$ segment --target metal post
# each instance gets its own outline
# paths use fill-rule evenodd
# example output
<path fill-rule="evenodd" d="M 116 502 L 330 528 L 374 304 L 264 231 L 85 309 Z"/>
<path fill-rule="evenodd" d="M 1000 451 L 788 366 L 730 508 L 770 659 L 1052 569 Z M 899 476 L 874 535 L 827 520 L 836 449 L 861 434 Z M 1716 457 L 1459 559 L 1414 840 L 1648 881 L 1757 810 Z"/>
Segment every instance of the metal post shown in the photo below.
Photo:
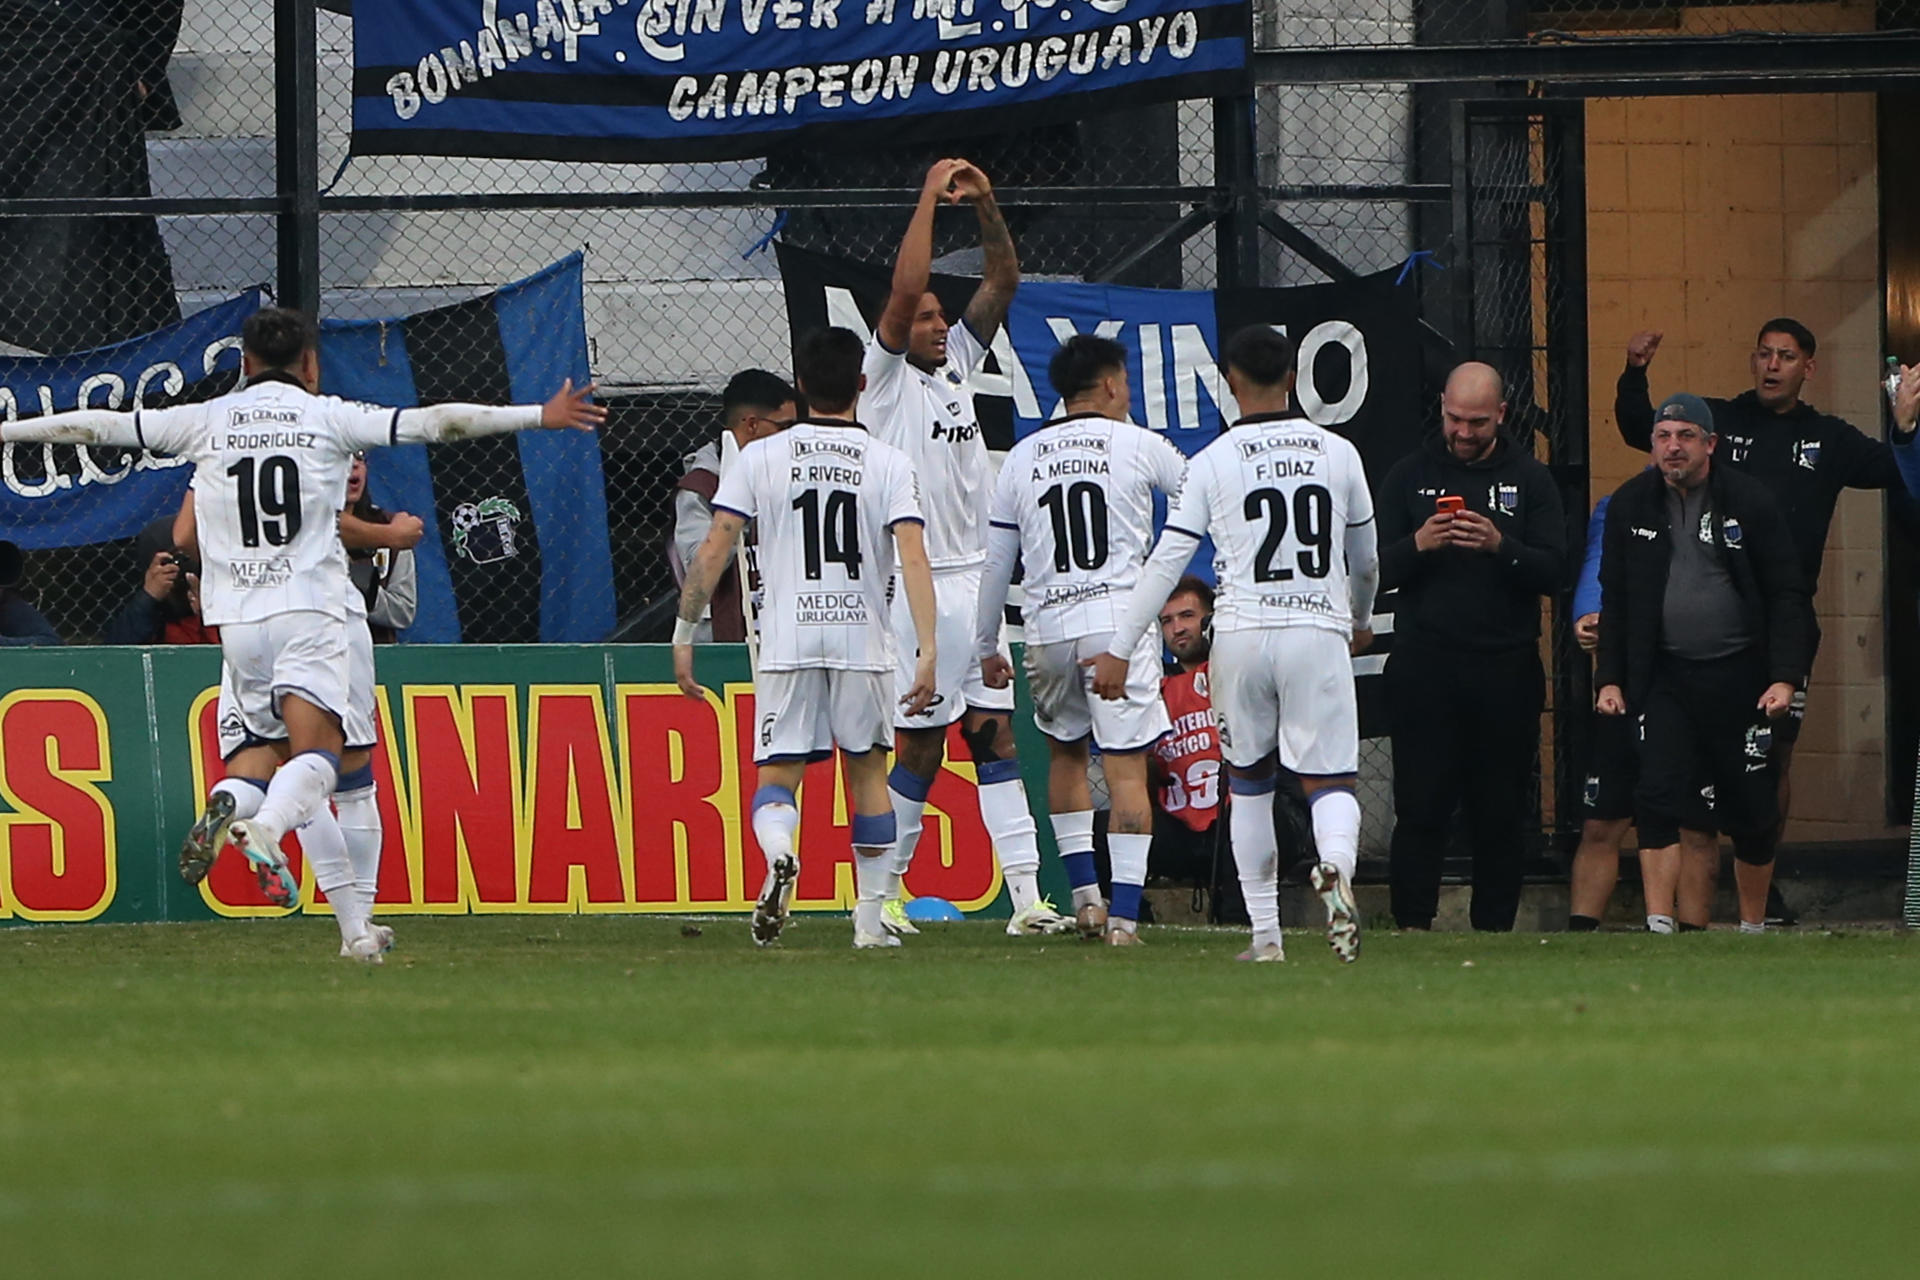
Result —
<path fill-rule="evenodd" d="M 1242 92 L 1213 99 L 1213 148 L 1219 216 L 1216 221 L 1217 286 L 1224 288 L 1257 287 L 1260 283 L 1260 236 L 1258 222 L 1261 209 L 1254 97 L 1249 74 Z M 1253 45 L 1253 7 L 1246 7 L 1245 35 L 1250 56 Z"/>
<path fill-rule="evenodd" d="M 316 314 L 319 306 L 319 194 L 316 0 L 275 0 L 275 123 L 278 214 L 277 225 L 277 289 L 279 304 Z"/>

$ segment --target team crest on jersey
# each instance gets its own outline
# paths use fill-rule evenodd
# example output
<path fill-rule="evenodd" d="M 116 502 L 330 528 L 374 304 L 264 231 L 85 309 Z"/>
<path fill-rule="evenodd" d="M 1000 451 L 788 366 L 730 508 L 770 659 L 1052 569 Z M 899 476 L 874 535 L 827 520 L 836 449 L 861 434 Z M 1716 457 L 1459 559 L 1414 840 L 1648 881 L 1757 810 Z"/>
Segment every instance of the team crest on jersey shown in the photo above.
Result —
<path fill-rule="evenodd" d="M 1725 545 L 1729 548 L 1742 548 L 1743 528 L 1737 519 L 1732 517 L 1726 517 L 1722 523 L 1723 536 Z"/>
<path fill-rule="evenodd" d="M 1210 698 L 1210 683 L 1207 671 L 1200 671 L 1195 673 L 1193 684 L 1194 691 L 1200 698 Z"/>
<path fill-rule="evenodd" d="M 514 504 L 504 498 L 494 497 L 475 503 L 462 503 L 453 512 L 453 547 L 456 555 L 464 556 L 475 564 L 488 564 L 515 557 L 519 550 L 517 524 L 523 518 Z"/>
<path fill-rule="evenodd" d="M 1704 511 L 1701 516 L 1698 524 L 1697 535 L 1700 542 L 1704 544 L 1711 545 L 1713 541 L 1712 528 L 1712 515 L 1711 511 Z"/>
<path fill-rule="evenodd" d="M 1600 779 L 1598 774 L 1588 774 L 1585 780 L 1584 793 L 1584 803 L 1587 808 L 1594 808 L 1598 806 L 1600 795 Z"/>
<path fill-rule="evenodd" d="M 1511 516 L 1517 515 L 1520 509 L 1519 488 L 1517 484 L 1496 484 L 1494 493 L 1495 505 L 1501 513 Z"/>
<path fill-rule="evenodd" d="M 1771 727 L 1766 725 L 1751 725 L 1746 729 L 1744 751 L 1748 759 L 1765 761 L 1770 753 L 1772 734 Z"/>
<path fill-rule="evenodd" d="M 1803 440 L 1796 441 L 1793 452 L 1794 461 L 1801 467 L 1810 470 L 1816 470 L 1821 450 L 1821 442 L 1817 440 Z"/>

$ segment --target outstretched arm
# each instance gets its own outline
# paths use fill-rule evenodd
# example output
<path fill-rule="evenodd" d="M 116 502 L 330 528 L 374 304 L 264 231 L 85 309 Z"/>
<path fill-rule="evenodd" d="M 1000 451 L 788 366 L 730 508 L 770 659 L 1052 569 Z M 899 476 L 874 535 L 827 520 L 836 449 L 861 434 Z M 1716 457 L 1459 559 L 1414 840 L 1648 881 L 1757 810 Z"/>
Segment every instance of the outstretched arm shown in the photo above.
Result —
<path fill-rule="evenodd" d="M 954 185 L 961 197 L 974 205 L 979 220 L 983 255 L 983 279 L 965 310 L 964 321 L 983 345 L 989 345 L 1004 321 L 1020 280 L 1017 254 L 1007 225 L 994 197 L 990 181 L 979 167 L 968 164 L 954 177 Z"/>
<path fill-rule="evenodd" d="M 606 408 L 590 401 L 596 387 L 590 384 L 576 392 L 570 379 L 545 405 L 519 405 L 500 407 L 455 403 L 398 410 L 392 421 L 389 440 L 375 443 L 436 443 L 537 428 L 594 430 L 605 423 Z"/>
<path fill-rule="evenodd" d="M 128 448 L 145 448 L 145 441 L 140 438 L 134 413 L 95 409 L 80 409 L 60 413 L 43 415 L 22 421 L 0 422 L 0 442 L 114 446 Z"/>
<path fill-rule="evenodd" d="M 966 165 L 964 161 L 942 158 L 930 168 L 896 258 L 889 299 L 877 325 L 877 337 L 889 349 L 897 353 L 907 349 L 913 318 L 927 289 L 931 272 L 933 219 L 937 204 L 956 202 L 961 196 L 953 188 L 955 175 Z"/>
<path fill-rule="evenodd" d="M 745 523 L 745 518 L 731 511 L 716 509 L 708 536 L 687 568 L 674 635 L 673 650 L 676 680 L 682 692 L 691 697 L 702 698 L 704 693 L 694 677 L 692 639 L 695 627 L 707 610 L 714 588 L 726 566 L 738 536 Z"/>

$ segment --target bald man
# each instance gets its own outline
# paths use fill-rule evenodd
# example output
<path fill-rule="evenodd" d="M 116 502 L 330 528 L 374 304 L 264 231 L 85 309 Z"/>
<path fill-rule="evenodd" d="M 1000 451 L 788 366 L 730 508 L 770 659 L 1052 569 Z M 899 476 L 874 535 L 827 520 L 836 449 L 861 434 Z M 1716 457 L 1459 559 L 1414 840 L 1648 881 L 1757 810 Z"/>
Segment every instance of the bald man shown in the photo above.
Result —
<path fill-rule="evenodd" d="M 1456 809 L 1462 810 L 1474 865 L 1470 921 L 1478 930 L 1511 931 L 1518 907 L 1545 679 L 1539 655 L 1541 599 L 1563 586 L 1566 546 L 1561 502 L 1548 469 L 1502 433 L 1507 410 L 1501 376 L 1487 364 L 1468 362 L 1453 369 L 1441 400 L 1441 430 L 1394 467 L 1381 487 L 1378 504 L 1382 593 L 1393 589 L 1393 646 L 1384 671 L 1392 724 L 1396 825 L 1391 847 L 1391 906 L 1399 928 L 1430 929 L 1436 913 L 1442 869 Z"/>

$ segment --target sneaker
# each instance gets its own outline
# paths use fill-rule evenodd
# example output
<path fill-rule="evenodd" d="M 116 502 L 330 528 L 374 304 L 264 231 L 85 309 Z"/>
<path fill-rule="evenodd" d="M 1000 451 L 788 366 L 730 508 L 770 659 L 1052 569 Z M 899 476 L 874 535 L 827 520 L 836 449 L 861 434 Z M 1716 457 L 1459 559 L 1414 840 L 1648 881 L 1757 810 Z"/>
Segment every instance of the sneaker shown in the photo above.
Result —
<path fill-rule="evenodd" d="M 1252 945 L 1246 950 L 1236 956 L 1235 960 L 1241 962 L 1284 962 L 1285 956 L 1282 943 L 1269 941 Z"/>
<path fill-rule="evenodd" d="M 882 911 L 882 922 L 887 933 L 895 935 L 917 935 L 921 932 L 908 916 L 905 909 L 904 901 L 896 898 L 883 900 Z"/>
<path fill-rule="evenodd" d="M 1112 928 L 1107 931 L 1104 940 L 1108 946 L 1123 947 L 1143 946 L 1147 945 L 1135 930 Z"/>
<path fill-rule="evenodd" d="M 1328 914 L 1327 936 L 1331 949 L 1344 964 L 1357 961 L 1360 949 L 1360 932 L 1357 909 L 1348 880 L 1332 863 L 1320 862 L 1311 871 L 1311 884 L 1326 906 Z"/>
<path fill-rule="evenodd" d="M 369 922 L 368 935 L 376 939 L 383 954 L 392 950 L 394 933 L 390 926 Z M 342 958 L 349 958 L 352 954 L 349 944 L 343 941 L 339 953 Z"/>
<path fill-rule="evenodd" d="M 1088 941 L 1098 941 L 1105 935 L 1108 919 L 1107 907 L 1101 902 L 1093 902 L 1079 907 L 1075 914 L 1076 924 L 1082 938 Z"/>
<path fill-rule="evenodd" d="M 757 946 L 765 947 L 777 942 L 788 918 L 789 907 L 797 874 L 797 860 L 790 856 L 782 856 L 770 865 L 762 890 L 756 902 L 751 921 L 751 936 Z"/>
<path fill-rule="evenodd" d="M 347 953 L 350 957 L 370 966 L 378 966 L 384 963 L 385 948 L 381 944 L 380 939 L 370 931 L 353 940 L 347 947 Z"/>
<path fill-rule="evenodd" d="M 298 902 L 299 886 L 276 840 L 267 840 L 251 819 L 232 822 L 228 830 L 228 839 L 253 865 L 260 888 L 269 901 L 278 906 L 291 907 Z"/>
<path fill-rule="evenodd" d="M 234 820 L 235 807 L 232 796 L 223 791 L 217 791 L 210 796 L 205 810 L 196 821 L 182 845 L 179 856 L 179 871 L 183 880 L 190 885 L 197 885 L 205 879 L 227 839 L 229 826 Z"/>
<path fill-rule="evenodd" d="M 1050 900 L 1042 897 L 1015 914 L 1009 919 L 1005 932 L 1013 937 L 1056 935 L 1073 931 L 1077 926 L 1076 920 L 1064 916 L 1057 912 Z"/>
<path fill-rule="evenodd" d="M 856 931 L 853 943 L 854 949 L 898 948 L 903 945 L 899 937 L 883 931 L 879 934 L 867 934 Z"/>

